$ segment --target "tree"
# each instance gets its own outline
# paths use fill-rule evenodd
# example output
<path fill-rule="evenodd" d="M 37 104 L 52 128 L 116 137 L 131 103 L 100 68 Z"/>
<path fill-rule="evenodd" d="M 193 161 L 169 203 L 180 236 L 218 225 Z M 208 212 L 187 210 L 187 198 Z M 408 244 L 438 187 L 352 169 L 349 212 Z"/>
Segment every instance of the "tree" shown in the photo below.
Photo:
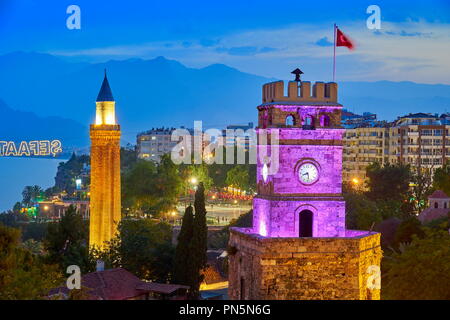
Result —
<path fill-rule="evenodd" d="M 247 190 L 249 186 L 249 175 L 248 171 L 245 167 L 240 165 L 237 165 L 227 172 L 226 184 L 230 186 L 233 186 L 242 190 Z"/>
<path fill-rule="evenodd" d="M 450 236 L 448 231 L 437 230 L 427 230 L 424 238 L 413 236 L 412 242 L 408 245 L 401 246 L 399 251 L 386 258 L 382 265 L 385 266 L 382 295 L 384 299 L 389 299 L 420 300 L 425 299 L 438 300 L 450 300 Z"/>
<path fill-rule="evenodd" d="M 169 154 L 167 154 L 162 156 L 159 164 L 157 168 L 156 176 L 153 182 L 154 186 L 154 191 L 157 201 L 153 208 L 158 213 L 167 213 L 175 208 L 179 197 L 182 192 L 182 180 L 179 173 L 179 167 L 172 162 Z"/>
<path fill-rule="evenodd" d="M 87 155 L 83 155 L 77 156 L 74 152 L 71 157 L 68 161 L 60 163 L 58 167 L 57 172 L 55 179 L 55 185 L 52 192 L 58 192 L 65 191 L 69 194 L 72 194 L 76 188 L 76 183 L 75 178 L 81 174 L 85 165 L 88 165 L 90 162 L 90 157 Z M 84 183 L 89 185 L 89 180 Z"/>
<path fill-rule="evenodd" d="M 74 207 L 70 206 L 59 222 L 49 223 L 48 230 L 43 242 L 45 250 L 48 252 L 47 258 L 50 263 L 58 264 L 64 272 L 69 265 L 78 265 L 84 273 L 93 269 L 89 259 L 89 254 L 87 246 L 88 232 L 87 224 L 83 220 L 81 215 L 77 213 Z"/>
<path fill-rule="evenodd" d="M 119 235 L 108 244 L 106 250 L 101 252 L 93 250 L 91 257 L 92 260 L 100 259 L 104 261 L 106 266 L 115 268 L 122 267 L 126 269 L 141 279 L 166 282 L 171 280 L 173 265 L 173 255 L 174 251 L 171 243 L 172 237 L 172 231 L 171 226 L 165 223 L 160 223 L 147 218 L 136 220 L 123 219 L 119 226 Z"/>
<path fill-rule="evenodd" d="M 425 208 L 427 201 L 428 196 L 432 190 L 432 172 L 430 168 L 425 168 L 417 167 L 412 173 L 412 178 L 411 180 L 412 184 L 411 191 L 411 198 L 410 200 L 412 204 L 415 213 L 419 213 Z"/>
<path fill-rule="evenodd" d="M 207 253 L 207 231 L 206 216 L 205 197 L 204 193 L 205 191 L 203 183 L 200 182 L 196 191 L 194 204 L 195 212 L 193 227 L 193 237 L 190 244 L 191 248 L 191 255 L 193 267 L 192 282 L 191 290 L 190 291 L 193 298 L 198 298 L 200 285 L 203 280 L 203 276 L 201 272 L 206 266 L 207 262 L 206 251 Z"/>
<path fill-rule="evenodd" d="M 5 226 L 17 228 L 25 222 L 27 222 L 30 220 L 28 216 L 17 212 L 11 211 L 7 211 L 9 212 L 4 212 L 0 214 L 0 223 L 4 224 Z"/>
<path fill-rule="evenodd" d="M 433 178 L 433 188 L 436 190 L 440 190 L 444 191 L 447 195 L 450 195 L 450 165 L 446 163 L 443 167 L 439 168 L 436 169 Z"/>
<path fill-rule="evenodd" d="M 26 186 L 22 192 L 23 201 L 22 199 L 22 201 L 24 205 L 28 207 L 36 203 L 36 199 L 41 196 L 44 192 L 42 188 L 36 185 L 32 186 Z"/>
<path fill-rule="evenodd" d="M 382 216 L 380 212 L 377 207 L 376 203 L 368 199 L 365 195 L 357 193 L 345 193 L 346 209 L 346 225 L 348 229 L 365 230 L 369 230 L 373 225 L 382 221 Z"/>
<path fill-rule="evenodd" d="M 156 172 L 156 166 L 154 162 L 148 161 L 140 160 L 127 172 L 124 175 L 122 179 L 122 201 L 124 207 L 129 207 L 140 216 L 156 203 L 156 197 L 154 196 L 153 183 Z"/>
<path fill-rule="evenodd" d="M 128 170 L 133 167 L 133 166 L 137 161 L 137 153 L 135 147 L 128 143 L 126 147 L 121 147 L 120 149 L 120 153 L 121 171 L 124 172 Z"/>
<path fill-rule="evenodd" d="M 190 183 L 191 178 L 195 177 L 197 181 L 202 181 L 203 185 L 206 190 L 210 190 L 213 184 L 213 181 L 209 174 L 208 165 L 204 164 L 197 165 L 193 164 L 191 165 L 182 166 L 182 173 L 184 188 L 185 191 L 193 186 Z"/>
<path fill-rule="evenodd" d="M 186 208 L 182 221 L 180 232 L 177 239 L 177 244 L 175 252 L 174 267 L 174 283 L 189 285 L 191 285 L 190 281 L 191 265 L 192 260 L 191 259 L 190 243 L 191 243 L 193 235 L 194 221 L 193 208 L 191 205 Z"/>
<path fill-rule="evenodd" d="M 425 235 L 420 221 L 415 217 L 409 217 L 401 222 L 396 232 L 394 241 L 394 245 L 398 247 L 401 243 L 410 243 L 415 235 L 421 239 Z"/>
<path fill-rule="evenodd" d="M 382 167 L 379 163 L 373 163 L 367 167 L 366 172 L 367 178 L 367 186 L 369 190 L 366 195 L 372 200 L 387 200 L 404 201 L 408 196 L 409 186 L 411 179 L 410 167 L 401 164 L 395 165 L 388 164 Z"/>
<path fill-rule="evenodd" d="M 178 166 L 172 162 L 169 155 L 163 155 L 159 164 L 149 161 L 141 160 L 136 162 L 123 176 L 122 191 L 122 199 L 124 208 L 130 208 L 141 217 L 144 213 L 163 214 L 175 209 L 178 198 L 182 191 L 182 181 L 180 175 Z"/>
<path fill-rule="evenodd" d="M 20 231 L 17 229 L 6 227 L 0 224 L 0 300 L 17 300 L 44 299 L 51 288 L 57 287 L 62 278 L 58 270 L 57 266 L 44 264 L 40 258 L 24 248 L 20 246 Z"/>

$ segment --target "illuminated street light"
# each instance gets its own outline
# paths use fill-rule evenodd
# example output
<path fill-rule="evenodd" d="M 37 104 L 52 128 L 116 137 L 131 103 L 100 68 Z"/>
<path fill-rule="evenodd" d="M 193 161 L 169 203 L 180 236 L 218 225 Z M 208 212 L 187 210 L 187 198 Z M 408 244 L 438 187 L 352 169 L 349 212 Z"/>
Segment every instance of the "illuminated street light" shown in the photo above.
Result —
<path fill-rule="evenodd" d="M 196 183 L 197 185 L 197 178 L 196 177 L 192 177 L 190 180 L 191 184 L 195 185 Z"/>
<path fill-rule="evenodd" d="M 353 177 L 352 182 L 355 184 L 359 184 L 360 181 L 358 180 L 360 179 L 354 178 Z"/>
<path fill-rule="evenodd" d="M 46 204 L 44 207 L 45 212 L 46 210 L 47 212 L 49 208 Z"/>

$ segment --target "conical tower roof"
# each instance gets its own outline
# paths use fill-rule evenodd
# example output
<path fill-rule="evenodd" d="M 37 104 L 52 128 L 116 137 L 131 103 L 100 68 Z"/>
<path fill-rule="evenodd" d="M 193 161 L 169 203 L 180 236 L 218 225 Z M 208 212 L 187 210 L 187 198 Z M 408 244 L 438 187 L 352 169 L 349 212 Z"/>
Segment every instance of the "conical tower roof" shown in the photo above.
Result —
<path fill-rule="evenodd" d="M 100 90 L 96 100 L 97 102 L 108 101 L 114 101 L 114 99 L 112 93 L 107 77 L 106 71 L 105 69 L 105 73 L 103 82 Z"/>

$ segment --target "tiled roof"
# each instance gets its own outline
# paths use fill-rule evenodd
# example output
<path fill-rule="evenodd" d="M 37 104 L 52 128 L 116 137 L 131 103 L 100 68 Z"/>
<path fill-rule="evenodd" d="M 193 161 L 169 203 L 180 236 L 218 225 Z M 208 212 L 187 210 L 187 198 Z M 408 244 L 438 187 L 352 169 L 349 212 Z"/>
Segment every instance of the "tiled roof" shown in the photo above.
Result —
<path fill-rule="evenodd" d="M 142 281 L 131 273 L 122 268 L 116 268 L 107 270 L 94 272 L 83 275 L 81 279 L 81 287 L 84 288 L 90 289 L 88 292 L 89 296 L 89 300 L 124 300 L 141 295 L 143 293 L 136 289 L 138 285 L 142 283 Z M 65 286 L 50 290 L 50 295 L 61 293 L 67 296 L 69 294 L 69 290 Z"/>
<path fill-rule="evenodd" d="M 435 191 L 427 198 L 432 199 L 446 199 L 450 198 L 446 193 L 441 190 L 437 190 Z"/>
<path fill-rule="evenodd" d="M 222 276 L 214 265 L 208 265 L 206 269 L 204 269 L 202 273 L 204 276 L 204 280 L 203 278 L 204 283 L 209 285 L 210 284 L 218 283 L 226 281 L 227 279 Z"/>
<path fill-rule="evenodd" d="M 410 113 L 410 114 L 400 117 L 399 117 L 400 119 L 405 118 L 435 118 L 437 117 L 433 115 L 428 113 L 413 113 L 415 114 Z"/>
<path fill-rule="evenodd" d="M 89 273 L 82 276 L 81 281 L 81 287 L 87 289 L 89 297 L 89 300 L 125 300 L 143 295 L 147 292 L 154 292 L 164 294 L 170 294 L 179 289 L 189 289 L 188 286 L 173 284 L 165 284 L 142 281 L 137 277 L 123 268 L 114 268 L 116 269 L 111 269 Z M 51 290 L 49 294 L 50 296 L 60 294 L 67 296 L 69 295 L 69 291 L 66 286 L 57 288 Z"/>
<path fill-rule="evenodd" d="M 180 285 L 174 284 L 166 284 L 150 282 L 143 282 L 137 286 L 136 289 L 139 290 L 149 291 L 164 294 L 171 294 L 177 290 L 180 289 L 189 289 L 189 286 Z"/>

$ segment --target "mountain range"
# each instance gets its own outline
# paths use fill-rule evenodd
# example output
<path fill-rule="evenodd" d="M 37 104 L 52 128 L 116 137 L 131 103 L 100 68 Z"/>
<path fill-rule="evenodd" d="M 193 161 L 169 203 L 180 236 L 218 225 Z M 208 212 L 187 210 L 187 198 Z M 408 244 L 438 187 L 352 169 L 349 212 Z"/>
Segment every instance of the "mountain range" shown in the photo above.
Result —
<path fill-rule="evenodd" d="M 160 57 L 151 60 L 133 59 L 119 61 L 114 59 L 104 63 L 85 63 L 73 62 L 48 54 L 15 52 L 0 56 L 0 98 L 5 102 L 0 104 L 1 117 L 0 140 L 6 135 L 18 139 L 36 139 L 52 135 L 66 140 L 65 145 L 85 146 L 88 140 L 88 125 L 93 122 L 95 115 L 95 101 L 106 68 L 116 104 L 117 118 L 122 127 L 124 141 L 134 143 L 136 134 L 141 131 L 160 126 L 177 127 L 183 125 L 192 128 L 194 120 L 203 120 L 204 126 L 222 128 L 229 124 L 243 124 L 256 120 L 256 106 L 261 103 L 261 85 L 276 80 L 242 72 L 222 64 L 215 64 L 202 68 L 190 68 L 176 61 Z M 380 119 L 393 120 L 398 116 L 413 112 L 443 113 L 450 108 L 450 85 L 435 85 L 406 82 L 379 81 L 375 82 L 339 82 L 339 100 L 347 109 L 360 113 L 368 111 L 378 114 Z M 291 76 L 288 69 L 285 75 Z"/>
<path fill-rule="evenodd" d="M 14 142 L 33 140 L 62 140 L 65 146 L 77 147 L 88 145 L 88 128 L 76 121 L 55 116 L 41 117 L 32 112 L 15 110 L 9 107 L 4 101 L 0 100 L 0 140 L 5 141 L 16 141 Z"/>

